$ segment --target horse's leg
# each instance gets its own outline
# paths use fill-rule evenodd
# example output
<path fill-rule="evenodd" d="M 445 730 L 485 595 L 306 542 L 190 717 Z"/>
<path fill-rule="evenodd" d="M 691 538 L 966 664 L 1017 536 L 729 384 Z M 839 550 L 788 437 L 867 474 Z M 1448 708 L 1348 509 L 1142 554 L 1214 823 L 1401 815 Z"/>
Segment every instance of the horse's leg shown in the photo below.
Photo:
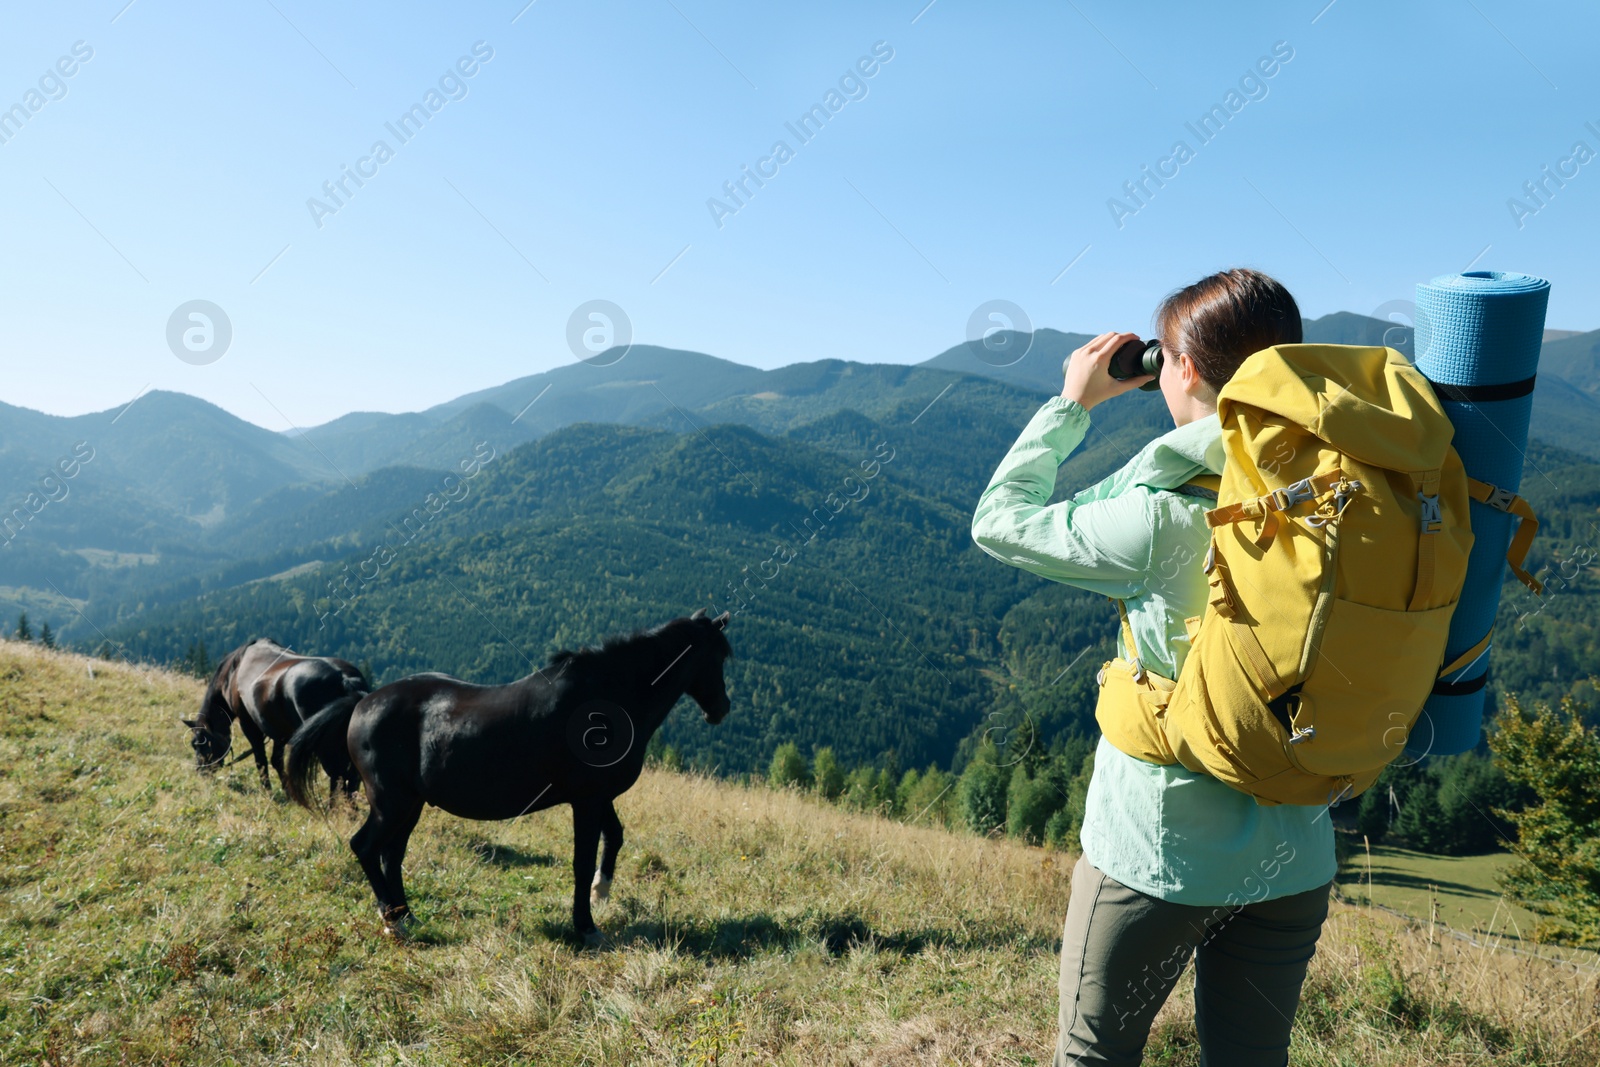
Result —
<path fill-rule="evenodd" d="M 319 758 L 322 766 L 329 779 L 329 798 L 328 805 L 330 812 L 335 805 L 342 779 L 341 773 L 331 760 L 323 756 Z"/>
<path fill-rule="evenodd" d="M 383 805 L 375 797 L 366 819 L 350 840 L 350 846 L 368 879 L 376 897 L 380 913 L 387 916 L 392 903 L 388 898 L 388 887 L 383 872 L 380 859 L 381 840 L 386 830 Z"/>
<path fill-rule="evenodd" d="M 601 831 L 604 839 L 599 869 L 594 877 L 591 889 L 591 902 L 597 904 L 607 899 L 615 872 L 617 856 L 623 841 L 623 827 L 615 811 L 614 800 L 605 802 L 602 812 Z"/>
<path fill-rule="evenodd" d="M 355 792 L 360 788 L 361 779 L 352 762 L 346 757 L 343 766 L 323 753 L 319 758 L 322 767 L 329 779 L 329 807 L 331 811 L 340 794 L 353 805 Z"/>
<path fill-rule="evenodd" d="M 287 793 L 287 782 L 284 761 L 283 743 L 275 737 L 272 741 L 272 748 L 270 760 L 272 768 L 276 770 L 280 783 Z"/>
<path fill-rule="evenodd" d="M 373 888 L 386 935 L 402 931 L 409 916 L 400 877 L 400 868 L 409 835 L 416 824 L 423 806 L 421 800 L 410 796 L 398 796 L 392 791 L 373 790 L 369 796 L 370 806 L 366 820 L 351 839 L 350 845 Z"/>
<path fill-rule="evenodd" d="M 575 884 L 573 910 L 573 921 L 576 932 L 588 945 L 597 946 L 601 941 L 601 936 L 593 921 L 588 889 L 596 871 L 596 852 L 605 818 L 605 812 L 610 806 L 609 801 L 573 801 L 574 833 L 574 870 Z"/>
<path fill-rule="evenodd" d="M 388 885 L 388 898 L 392 903 L 390 916 L 402 923 L 409 920 L 410 914 L 404 891 L 402 877 L 402 865 L 410 835 L 417 824 L 424 805 L 421 800 L 411 800 L 406 808 L 391 812 L 392 817 L 388 825 L 388 837 L 378 853 L 382 871 Z"/>
<path fill-rule="evenodd" d="M 237 720 L 240 729 L 251 747 L 263 788 L 270 792 L 271 788 L 268 770 L 269 765 L 265 745 L 265 736 L 248 713 L 241 713 Z"/>

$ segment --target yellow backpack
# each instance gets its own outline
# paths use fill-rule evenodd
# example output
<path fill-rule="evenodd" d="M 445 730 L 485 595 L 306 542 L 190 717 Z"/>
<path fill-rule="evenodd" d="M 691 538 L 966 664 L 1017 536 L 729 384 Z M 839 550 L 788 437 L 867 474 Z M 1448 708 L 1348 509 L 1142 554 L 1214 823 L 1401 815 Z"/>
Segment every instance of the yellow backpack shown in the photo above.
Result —
<path fill-rule="evenodd" d="M 1214 533 L 1205 564 L 1210 596 L 1202 617 L 1187 620 L 1193 646 L 1175 682 L 1143 669 L 1120 601 L 1127 655 L 1104 665 L 1096 717 L 1108 741 L 1134 757 L 1210 775 L 1267 803 L 1328 804 L 1362 793 L 1400 752 L 1442 668 L 1447 636 L 1472 544 L 1467 501 L 1490 487 L 1470 481 L 1451 443 L 1453 428 L 1423 375 L 1393 349 L 1333 345 L 1283 345 L 1251 355 L 1218 396 L 1226 461 L 1214 508 L 1205 516 Z M 1511 565 L 1521 577 L 1526 544 L 1519 533 Z M 1445 670 L 1459 669 L 1483 650 L 1480 645 Z"/>

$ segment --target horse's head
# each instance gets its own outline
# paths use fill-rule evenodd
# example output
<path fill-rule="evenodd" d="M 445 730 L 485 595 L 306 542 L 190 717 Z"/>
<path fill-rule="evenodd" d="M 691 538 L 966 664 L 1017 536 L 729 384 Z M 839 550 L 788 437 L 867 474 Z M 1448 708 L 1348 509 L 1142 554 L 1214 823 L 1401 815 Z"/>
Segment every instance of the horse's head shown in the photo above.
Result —
<path fill-rule="evenodd" d="M 224 659 L 208 684 L 196 718 L 179 720 L 191 730 L 191 747 L 195 753 L 197 770 L 205 771 L 214 769 L 220 765 L 231 749 L 233 715 L 229 703 L 229 691 L 240 654 L 236 651 Z"/>
<path fill-rule="evenodd" d="M 730 701 L 726 691 L 723 665 L 733 653 L 725 632 L 731 617 L 727 611 L 715 618 L 709 617 L 701 608 L 690 617 L 689 622 L 703 638 L 695 641 L 694 668 L 685 692 L 700 706 L 707 722 L 714 725 L 721 722 L 730 711 Z"/>
<path fill-rule="evenodd" d="M 220 730 L 210 727 L 204 708 L 197 719 L 181 719 L 182 723 L 191 730 L 191 747 L 195 753 L 197 769 L 204 771 L 213 770 L 221 764 L 231 748 L 231 729 L 226 726 Z"/>

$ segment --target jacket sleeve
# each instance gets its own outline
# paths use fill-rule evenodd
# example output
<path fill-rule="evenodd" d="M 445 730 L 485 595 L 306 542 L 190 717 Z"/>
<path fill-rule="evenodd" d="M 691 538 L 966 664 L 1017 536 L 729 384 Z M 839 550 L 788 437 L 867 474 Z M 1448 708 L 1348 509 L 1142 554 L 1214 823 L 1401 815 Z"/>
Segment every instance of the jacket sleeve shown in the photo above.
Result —
<path fill-rule="evenodd" d="M 1090 426 L 1089 413 L 1076 402 L 1054 396 L 1034 415 L 998 468 L 976 506 L 971 533 L 978 546 L 993 557 L 1040 576 L 1113 597 L 1132 597 L 1144 589 L 1152 553 L 1154 512 L 1147 488 L 1116 484 L 1116 474 L 1069 500 L 1050 505 L 1058 467 L 1081 443 Z"/>

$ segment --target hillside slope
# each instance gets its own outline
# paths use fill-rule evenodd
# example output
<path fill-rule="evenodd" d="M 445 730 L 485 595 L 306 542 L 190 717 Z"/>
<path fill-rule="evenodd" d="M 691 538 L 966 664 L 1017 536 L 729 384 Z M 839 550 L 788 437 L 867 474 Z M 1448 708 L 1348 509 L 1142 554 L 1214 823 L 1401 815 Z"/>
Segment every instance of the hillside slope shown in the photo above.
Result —
<path fill-rule="evenodd" d="M 1569 331 L 1566 336 L 1549 340 L 1541 347 L 1540 375 L 1555 374 L 1592 395 L 1600 395 L 1600 330 L 1578 333 Z"/>
<path fill-rule="evenodd" d="M 918 485 L 919 475 L 890 476 L 916 461 L 905 431 L 880 428 L 867 446 L 846 455 L 730 425 L 682 435 L 606 426 L 578 426 L 493 460 L 465 496 L 409 540 L 397 529 L 387 537 L 388 556 L 369 546 L 313 575 L 219 591 L 100 627 L 139 658 L 171 663 L 200 633 L 219 654 L 259 635 L 368 664 L 380 680 L 436 669 L 478 682 L 505 682 L 531 673 L 547 654 L 705 609 L 736 609 L 729 686 L 753 711 L 712 734 L 670 723 L 665 735 L 704 765 L 738 773 L 765 766 L 778 742 L 794 738 L 807 747 L 832 743 L 850 766 L 895 752 L 904 766 L 944 765 L 992 705 L 991 634 L 1006 610 L 1035 591 L 1038 579 L 991 563 L 966 533 L 969 515 Z M 1109 606 L 1062 589 L 1087 628 L 1108 629 Z M 732 591 L 751 575 L 741 608 Z M 879 473 L 869 479 L 858 464 L 871 462 Z"/>
<path fill-rule="evenodd" d="M 581 953 L 567 940 L 570 822 L 560 810 L 511 823 L 467 823 L 430 810 L 412 840 L 406 866 L 420 932 L 410 944 L 382 939 L 366 888 L 343 842 L 357 820 L 347 809 L 322 817 L 263 794 L 243 763 L 208 777 L 194 772 L 177 716 L 191 712 L 201 689 L 193 679 L 0 641 L 0 1063 L 93 1066 L 119 1064 L 651 1064 L 1041 1064 L 1054 1041 L 1056 953 L 1072 857 L 846 813 L 797 795 L 651 771 L 617 805 L 629 833 L 611 903 L 597 913 L 612 946 Z M 1593 1021 L 1594 975 L 1405 928 L 1388 917 L 1338 905 L 1311 968 L 1292 1064 L 1594 1064 L 1600 1052 Z M 1158 1019 L 1149 1062 L 1193 1065 L 1195 1041 L 1187 979 Z"/>

